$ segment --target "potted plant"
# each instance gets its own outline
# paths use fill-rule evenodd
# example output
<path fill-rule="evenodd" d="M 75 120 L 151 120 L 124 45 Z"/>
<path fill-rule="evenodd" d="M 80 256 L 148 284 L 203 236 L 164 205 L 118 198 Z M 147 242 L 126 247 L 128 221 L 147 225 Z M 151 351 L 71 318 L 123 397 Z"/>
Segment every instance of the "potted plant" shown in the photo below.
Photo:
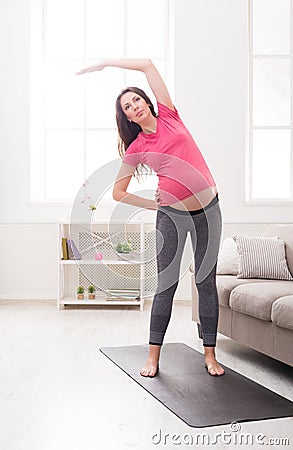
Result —
<path fill-rule="evenodd" d="M 88 287 L 88 298 L 91 299 L 95 299 L 95 291 L 96 291 L 95 287 L 91 285 L 91 286 Z"/>
<path fill-rule="evenodd" d="M 130 253 L 132 250 L 131 244 L 131 240 L 129 239 L 126 241 L 122 242 L 118 242 L 117 246 L 115 248 L 118 253 Z"/>
<path fill-rule="evenodd" d="M 83 300 L 84 298 L 84 287 L 82 286 L 78 286 L 77 291 L 77 297 L 79 300 Z"/>

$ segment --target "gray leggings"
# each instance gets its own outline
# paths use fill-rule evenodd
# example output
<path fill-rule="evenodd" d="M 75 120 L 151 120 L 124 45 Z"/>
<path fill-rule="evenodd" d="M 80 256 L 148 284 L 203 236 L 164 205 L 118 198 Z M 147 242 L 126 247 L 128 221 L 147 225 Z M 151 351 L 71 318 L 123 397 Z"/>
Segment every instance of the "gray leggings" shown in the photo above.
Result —
<path fill-rule="evenodd" d="M 195 279 L 199 300 L 199 315 L 204 346 L 216 347 L 216 340 L 218 320 L 218 297 L 216 285 L 216 268 L 222 228 L 222 219 L 218 195 L 204 208 L 193 211 L 185 211 L 177 210 L 169 206 L 160 206 L 157 211 L 156 226 L 156 244 L 158 283 L 151 310 L 150 333 L 149 344 L 162 345 L 171 314 L 174 295 L 179 281 L 181 259 L 188 231 L 190 232 L 194 257 Z"/>

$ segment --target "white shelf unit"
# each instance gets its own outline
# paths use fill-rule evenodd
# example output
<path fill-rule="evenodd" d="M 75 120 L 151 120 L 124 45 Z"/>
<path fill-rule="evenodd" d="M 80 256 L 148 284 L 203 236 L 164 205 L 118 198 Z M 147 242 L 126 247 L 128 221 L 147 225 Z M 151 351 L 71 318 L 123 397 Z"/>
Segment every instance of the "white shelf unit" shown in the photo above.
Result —
<path fill-rule="evenodd" d="M 117 306 L 124 305 L 139 306 L 143 310 L 145 298 L 153 296 L 157 284 L 155 248 L 155 230 L 154 223 L 146 222 L 142 220 L 129 222 L 115 221 L 76 222 L 60 220 L 58 224 L 58 285 L 57 306 L 58 310 L 68 305 L 113 305 Z M 62 237 L 73 240 L 81 256 L 81 259 L 63 260 Z M 138 298 L 121 297 L 109 300 L 109 293 L 111 289 L 128 290 L 133 289 L 138 291 Z M 131 240 L 132 251 L 128 253 L 118 253 L 115 248 L 119 241 L 126 241 Z M 88 299 L 87 290 L 90 285 L 96 286 L 96 299 Z M 76 289 L 80 284 L 85 290 L 85 296 L 84 300 L 77 299 Z M 98 251 L 104 256 L 100 261 L 93 258 Z"/>

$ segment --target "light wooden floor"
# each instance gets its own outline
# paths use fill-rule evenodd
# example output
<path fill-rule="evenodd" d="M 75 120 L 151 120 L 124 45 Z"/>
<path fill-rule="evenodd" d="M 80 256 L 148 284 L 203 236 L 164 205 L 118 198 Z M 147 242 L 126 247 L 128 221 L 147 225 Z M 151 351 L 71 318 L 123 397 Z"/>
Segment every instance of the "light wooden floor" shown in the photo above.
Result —
<path fill-rule="evenodd" d="M 293 448 L 293 418 L 240 423 L 241 431 L 232 432 L 230 425 L 206 428 L 193 428 L 189 427 L 126 375 L 97 350 L 101 346 L 134 345 L 147 343 L 150 305 L 146 305 L 144 312 L 132 308 L 72 309 L 57 311 L 54 302 L 42 301 L 0 301 L 0 448 L 4 450 L 84 450 L 131 449 L 148 450 L 158 448 L 162 449 L 209 448 L 266 448 L 257 442 L 257 435 L 263 432 L 264 438 L 259 438 L 264 445 L 269 438 L 289 440 L 289 445 L 275 445 L 271 448 Z M 218 336 L 217 355 L 220 362 L 293 401 L 293 388 L 292 371 L 290 367 L 242 346 L 220 335 Z M 166 337 L 166 342 L 182 342 L 202 352 L 201 342 L 197 336 L 195 324 L 191 320 L 191 305 L 180 305 L 174 304 L 173 314 Z M 250 433 L 251 445 L 241 444 L 240 435 Z M 201 446 L 202 439 L 210 439 L 210 445 Z M 178 438 L 171 438 L 174 433 L 178 434 Z M 157 436 L 161 432 L 161 441 Z M 216 433 L 222 433 L 217 439 Z M 195 445 L 197 438 L 200 445 Z"/>

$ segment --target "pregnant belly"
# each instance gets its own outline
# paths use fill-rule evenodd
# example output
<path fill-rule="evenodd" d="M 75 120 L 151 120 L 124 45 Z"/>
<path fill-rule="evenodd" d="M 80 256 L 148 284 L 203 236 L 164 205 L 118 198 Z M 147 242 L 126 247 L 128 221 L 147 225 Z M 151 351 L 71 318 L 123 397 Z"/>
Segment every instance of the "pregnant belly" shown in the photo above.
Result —
<path fill-rule="evenodd" d="M 212 186 L 203 190 L 180 201 L 170 204 L 171 207 L 180 210 L 189 210 L 189 211 L 201 209 L 208 205 L 216 195 L 218 191 L 216 186 Z"/>

